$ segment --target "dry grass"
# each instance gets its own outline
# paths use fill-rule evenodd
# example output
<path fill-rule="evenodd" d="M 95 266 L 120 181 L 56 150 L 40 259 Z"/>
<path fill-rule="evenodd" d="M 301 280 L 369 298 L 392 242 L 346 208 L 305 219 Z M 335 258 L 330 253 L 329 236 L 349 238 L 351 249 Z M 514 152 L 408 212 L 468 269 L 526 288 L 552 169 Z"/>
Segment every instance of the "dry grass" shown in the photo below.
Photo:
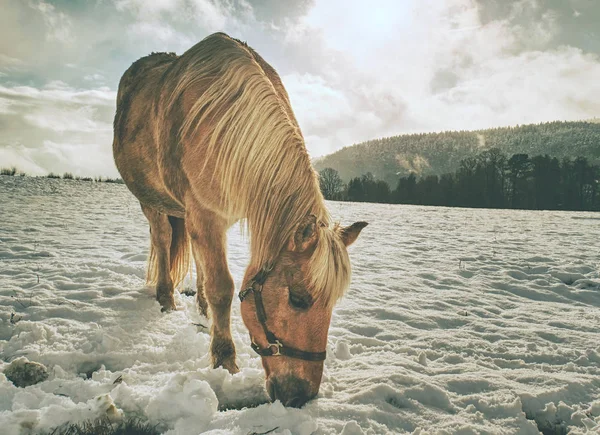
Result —
<path fill-rule="evenodd" d="M 100 182 L 118 184 L 124 184 L 124 181 L 120 178 L 115 178 L 98 176 L 93 178 L 91 177 L 86 177 L 76 176 L 70 172 L 66 172 L 62 175 L 51 172 L 43 177 L 53 179 L 59 179 L 80 181 L 93 182 L 91 181 Z M 15 167 L 8 168 L 0 168 L 0 175 L 11 176 L 28 176 L 25 172 L 19 170 Z"/>
<path fill-rule="evenodd" d="M 15 176 L 17 173 L 17 169 L 16 167 L 13 167 L 9 168 L 4 168 L 0 169 L 0 175 Z"/>
<path fill-rule="evenodd" d="M 106 418 L 101 419 L 92 420 L 76 424 L 66 424 L 46 433 L 45 435 L 159 435 L 161 432 L 154 426 L 146 422 L 136 419 L 131 418 L 119 423 L 112 423 Z"/>

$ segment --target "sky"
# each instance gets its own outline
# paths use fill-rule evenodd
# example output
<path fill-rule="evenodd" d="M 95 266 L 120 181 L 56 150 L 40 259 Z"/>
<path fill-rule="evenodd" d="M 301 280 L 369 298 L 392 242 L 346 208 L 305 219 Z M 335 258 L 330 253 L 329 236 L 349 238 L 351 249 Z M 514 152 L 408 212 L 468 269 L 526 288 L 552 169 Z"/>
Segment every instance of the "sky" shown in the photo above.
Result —
<path fill-rule="evenodd" d="M 211 33 L 221 30 L 248 43 L 278 71 L 285 85 L 312 158 L 325 155 L 345 146 L 375 138 L 407 133 L 475 129 L 559 120 L 581 120 L 600 117 L 600 0 L 227 0 L 0 0 L 0 167 L 14 166 L 33 174 L 68 171 L 78 175 L 118 175 L 112 159 L 112 124 L 118 80 L 133 61 L 153 51 L 172 51 L 180 54 Z"/>

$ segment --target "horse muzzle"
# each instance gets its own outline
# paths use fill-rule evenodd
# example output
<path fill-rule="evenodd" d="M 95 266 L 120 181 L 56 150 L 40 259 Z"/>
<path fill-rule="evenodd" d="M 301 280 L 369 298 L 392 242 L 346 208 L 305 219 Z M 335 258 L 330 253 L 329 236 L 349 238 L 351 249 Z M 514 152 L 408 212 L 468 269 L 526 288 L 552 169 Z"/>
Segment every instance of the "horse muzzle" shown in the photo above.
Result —
<path fill-rule="evenodd" d="M 310 382 L 306 381 L 295 376 L 289 375 L 284 377 L 272 377 L 267 380 L 267 390 L 269 395 L 273 401 L 280 400 L 284 406 L 289 407 L 300 408 L 307 402 L 317 395 L 311 392 Z"/>

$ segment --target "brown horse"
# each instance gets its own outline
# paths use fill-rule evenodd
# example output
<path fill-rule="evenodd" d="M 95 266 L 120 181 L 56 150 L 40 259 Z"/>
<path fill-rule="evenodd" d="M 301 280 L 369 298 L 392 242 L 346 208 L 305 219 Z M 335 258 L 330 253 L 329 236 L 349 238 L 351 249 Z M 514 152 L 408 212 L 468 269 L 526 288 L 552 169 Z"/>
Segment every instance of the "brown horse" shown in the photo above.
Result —
<path fill-rule="evenodd" d="M 332 308 L 350 282 L 350 265 L 346 247 L 355 240 L 366 223 L 358 222 L 346 228 L 332 225 L 285 89 L 275 70 L 247 45 L 218 32 L 208 37 L 181 55 L 155 53 L 138 60 L 123 75 L 118 90 L 113 149 L 116 164 L 126 185 L 138 199 L 150 225 L 151 243 L 147 280 L 156 287 L 156 296 L 163 310 L 175 309 L 173 293 L 190 269 L 190 251 L 195 261 L 197 273 L 197 303 L 202 315 L 212 314 L 211 354 L 214 367 L 223 366 L 232 373 L 238 372 L 235 350 L 230 331 L 230 314 L 234 285 L 226 260 L 226 231 L 234 222 L 245 219 L 250 236 L 251 260 L 246 271 L 240 296 L 243 320 L 249 331 L 253 349 L 261 355 L 267 379 L 267 390 L 273 400 L 280 399 L 284 405 L 300 406 L 319 392 Z"/>

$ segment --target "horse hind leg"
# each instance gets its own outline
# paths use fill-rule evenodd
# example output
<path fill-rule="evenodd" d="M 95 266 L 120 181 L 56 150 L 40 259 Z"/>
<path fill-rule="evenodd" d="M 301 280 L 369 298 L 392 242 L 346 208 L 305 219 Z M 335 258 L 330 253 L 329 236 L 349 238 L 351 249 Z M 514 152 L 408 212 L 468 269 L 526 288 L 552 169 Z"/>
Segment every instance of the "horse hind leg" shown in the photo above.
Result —
<path fill-rule="evenodd" d="M 192 245 L 192 250 L 195 262 L 197 274 L 197 283 L 196 301 L 198 310 L 200 314 L 208 318 L 208 305 L 205 294 L 204 289 L 204 274 L 203 269 L 202 258 L 199 249 L 194 242 Z"/>
<path fill-rule="evenodd" d="M 185 226 L 184 220 L 161 213 L 149 207 L 142 206 L 142 209 L 150 224 L 151 246 L 148 263 L 147 284 L 156 286 L 156 298 L 162 307 L 162 311 L 176 310 L 173 294 L 174 289 L 183 279 L 189 269 L 189 242 Z"/>

